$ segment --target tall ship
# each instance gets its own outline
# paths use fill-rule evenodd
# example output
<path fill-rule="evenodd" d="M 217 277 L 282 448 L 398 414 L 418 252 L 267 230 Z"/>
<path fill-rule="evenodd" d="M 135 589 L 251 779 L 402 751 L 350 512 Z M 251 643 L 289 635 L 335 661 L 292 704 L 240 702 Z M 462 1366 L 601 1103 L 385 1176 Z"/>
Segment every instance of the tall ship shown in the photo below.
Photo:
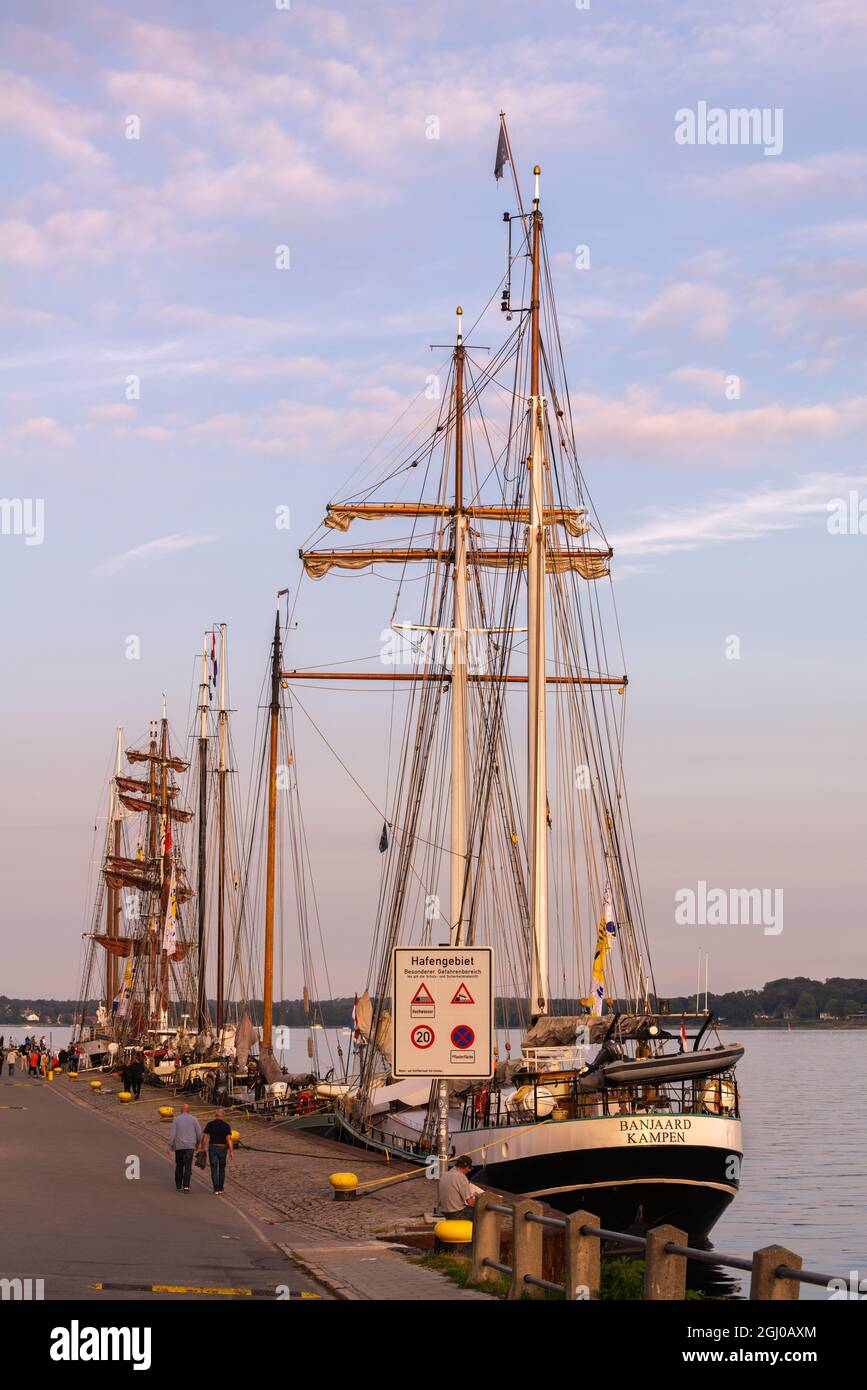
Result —
<path fill-rule="evenodd" d="M 86 936 L 79 1013 L 73 1035 L 80 1066 L 115 1066 L 136 1057 L 144 1061 L 149 1080 L 199 1090 L 207 1097 L 230 1098 L 237 1087 L 245 1096 L 259 1074 L 253 1055 L 259 1035 L 252 1018 L 260 968 L 259 935 L 244 911 L 246 873 L 228 708 L 226 624 L 206 631 L 201 647 L 201 672 L 186 757 L 179 756 L 173 746 L 165 699 L 160 720 L 152 721 L 148 737 L 136 745 L 125 747 L 122 728 L 117 730 L 113 772 L 108 785 L 108 814 L 90 926 Z"/>
<path fill-rule="evenodd" d="M 524 207 L 503 118 L 495 172 L 512 174 L 516 207 L 503 215 L 508 244 L 505 274 L 487 306 L 498 300 L 507 334 L 498 348 L 477 346 L 459 308 L 442 390 L 432 409 L 350 494 L 328 505 L 321 529 L 300 552 L 306 578 L 367 573 L 381 647 L 379 664 L 287 669 L 278 621 L 272 652 L 272 711 L 282 691 L 307 714 L 311 685 L 320 693 L 315 728 L 346 698 L 365 690 L 366 728 L 380 727 L 388 745 L 388 801 L 361 787 L 382 818 L 380 892 L 369 922 L 363 910 L 344 930 L 371 936 L 371 965 L 354 1017 L 358 1071 L 335 1089 L 335 1119 L 342 1138 L 420 1162 L 467 1153 L 484 1182 L 567 1210 L 594 1210 L 608 1228 L 631 1232 L 669 1221 L 702 1241 L 737 1192 L 742 1152 L 740 1105 L 735 1069 L 743 1048 L 722 1044 L 707 1010 L 672 1015 L 654 982 L 624 775 L 627 682 L 611 579 L 613 553 L 579 463 L 580 420 L 573 420 L 546 244 L 538 166 L 530 209 Z M 395 945 L 493 947 L 500 1045 L 495 1074 L 485 1083 L 396 1080 L 391 1063 L 390 969 Z M 339 746 L 340 716 L 326 742 L 357 786 L 357 748 Z M 359 544 L 335 541 L 356 527 L 375 536 Z M 301 625 L 303 583 L 293 606 L 293 627 Z"/>
<path fill-rule="evenodd" d="M 179 778 L 190 766 L 172 748 L 165 698 L 160 719 L 152 721 L 145 744 L 124 748 L 123 728 L 117 728 L 113 776 L 110 780 L 104 852 L 95 896 L 91 929 L 85 939 L 85 962 L 76 1035 L 82 1059 L 95 1065 L 134 1046 L 157 1050 L 178 1032 L 178 1026 L 194 1028 L 197 988 L 197 957 L 195 937 L 189 934 L 186 907 L 193 895 L 184 860 L 182 831 L 194 814 L 183 803 Z M 85 1014 L 88 999 L 103 999 L 90 1023 Z"/>

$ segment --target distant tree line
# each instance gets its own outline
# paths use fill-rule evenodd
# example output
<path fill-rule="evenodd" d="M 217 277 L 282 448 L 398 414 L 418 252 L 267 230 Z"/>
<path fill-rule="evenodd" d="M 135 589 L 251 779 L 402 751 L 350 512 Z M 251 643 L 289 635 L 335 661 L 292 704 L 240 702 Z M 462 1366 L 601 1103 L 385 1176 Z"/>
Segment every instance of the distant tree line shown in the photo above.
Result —
<path fill-rule="evenodd" d="M 832 977 L 823 982 L 805 977 L 783 978 L 766 983 L 762 989 L 709 994 L 709 1008 L 719 1020 L 731 1024 L 793 1020 L 804 1022 L 818 1020 L 823 1013 L 839 1020 L 867 1012 L 867 979 Z M 346 997 L 311 1001 L 309 1014 L 302 999 L 280 1001 L 274 1004 L 273 1021 L 276 1026 L 304 1028 L 315 1022 L 327 1028 L 351 1026 L 354 998 Z M 22 1026 L 25 1013 L 38 1013 L 40 1025 L 72 1025 L 82 1008 L 77 1000 L 21 999 L 0 996 L 0 1026 Z M 495 1020 L 497 1027 L 524 1027 L 528 1017 L 527 999 L 497 997 L 495 1001 Z M 652 1007 L 659 1008 L 664 1002 L 672 1014 L 695 1011 L 695 995 L 651 997 Z M 580 998 L 552 999 L 549 1012 L 559 1014 L 580 1014 L 584 1011 Z M 262 1024 L 262 1000 L 253 1000 L 247 1005 L 253 1023 Z M 85 1005 L 85 1016 L 93 1016 L 100 1000 L 93 999 Z M 614 1001 L 611 1007 L 623 1012 L 631 1011 L 626 1001 Z"/>

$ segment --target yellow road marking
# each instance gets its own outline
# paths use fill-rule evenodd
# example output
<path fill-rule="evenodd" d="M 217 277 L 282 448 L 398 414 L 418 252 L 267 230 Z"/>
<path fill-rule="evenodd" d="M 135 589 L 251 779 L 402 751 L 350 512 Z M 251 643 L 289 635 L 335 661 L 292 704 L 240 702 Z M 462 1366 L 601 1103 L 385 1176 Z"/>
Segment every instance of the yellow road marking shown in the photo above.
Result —
<path fill-rule="evenodd" d="M 86 1286 L 95 1291 L 123 1290 L 167 1294 L 210 1296 L 237 1296 L 262 1297 L 270 1294 L 270 1290 L 256 1290 L 246 1287 L 181 1286 L 164 1284 L 138 1285 L 104 1283 L 100 1282 Z M 302 1291 L 291 1295 L 292 1298 L 310 1299 L 319 1300 L 320 1294 Z"/>
<path fill-rule="evenodd" d="M 232 1295 L 252 1296 L 253 1290 L 249 1288 L 232 1288 L 196 1286 L 151 1285 L 151 1291 L 157 1293 L 166 1293 L 212 1295 Z"/>

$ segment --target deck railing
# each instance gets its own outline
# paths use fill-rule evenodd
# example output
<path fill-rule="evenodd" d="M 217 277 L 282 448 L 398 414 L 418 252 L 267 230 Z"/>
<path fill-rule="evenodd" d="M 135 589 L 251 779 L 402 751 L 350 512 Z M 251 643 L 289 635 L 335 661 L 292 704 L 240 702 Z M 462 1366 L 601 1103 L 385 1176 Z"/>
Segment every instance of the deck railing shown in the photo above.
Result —
<path fill-rule="evenodd" d="M 802 1269 L 802 1257 L 780 1245 L 770 1245 L 754 1252 L 751 1258 L 689 1247 L 687 1233 L 668 1225 L 656 1227 L 645 1237 L 606 1230 L 597 1216 L 583 1210 L 563 1217 L 546 1213 L 541 1203 L 528 1199 L 506 1204 L 495 1194 L 480 1194 L 475 1209 L 471 1280 L 481 1283 L 490 1282 L 498 1272 L 510 1278 L 509 1298 L 514 1299 L 536 1289 L 562 1294 L 568 1302 L 598 1299 L 601 1279 L 601 1246 L 605 1239 L 643 1253 L 645 1261 L 644 1296 L 646 1300 L 684 1300 L 688 1260 L 750 1272 L 750 1300 L 798 1300 L 801 1283 L 827 1287 L 835 1276 Z M 564 1234 L 562 1280 L 543 1279 L 543 1240 L 546 1229 Z M 511 1224 L 511 1265 L 501 1262 L 501 1246 L 508 1220 Z"/>
<path fill-rule="evenodd" d="M 474 1085 L 464 1096 L 461 1130 L 531 1124 L 548 1117 L 586 1119 L 652 1114 L 739 1117 L 739 1093 L 733 1071 L 710 1077 L 676 1082 L 645 1083 L 606 1087 L 594 1092 L 582 1092 L 575 1077 L 567 1082 L 531 1076 L 522 1083 L 529 1091 L 520 1107 L 507 1103 L 499 1086 Z M 559 1108 L 563 1115 L 553 1114 Z"/>

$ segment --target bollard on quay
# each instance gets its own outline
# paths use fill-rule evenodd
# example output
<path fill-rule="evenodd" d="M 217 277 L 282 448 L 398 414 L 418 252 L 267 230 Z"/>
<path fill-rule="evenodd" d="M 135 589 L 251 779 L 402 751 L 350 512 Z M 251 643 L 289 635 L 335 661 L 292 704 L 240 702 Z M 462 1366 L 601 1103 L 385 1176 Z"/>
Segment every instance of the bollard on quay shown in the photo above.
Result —
<path fill-rule="evenodd" d="M 335 1201 L 353 1201 L 357 1199 L 358 1177 L 352 1173 L 335 1173 L 330 1176 L 329 1181 L 332 1187 Z"/>

